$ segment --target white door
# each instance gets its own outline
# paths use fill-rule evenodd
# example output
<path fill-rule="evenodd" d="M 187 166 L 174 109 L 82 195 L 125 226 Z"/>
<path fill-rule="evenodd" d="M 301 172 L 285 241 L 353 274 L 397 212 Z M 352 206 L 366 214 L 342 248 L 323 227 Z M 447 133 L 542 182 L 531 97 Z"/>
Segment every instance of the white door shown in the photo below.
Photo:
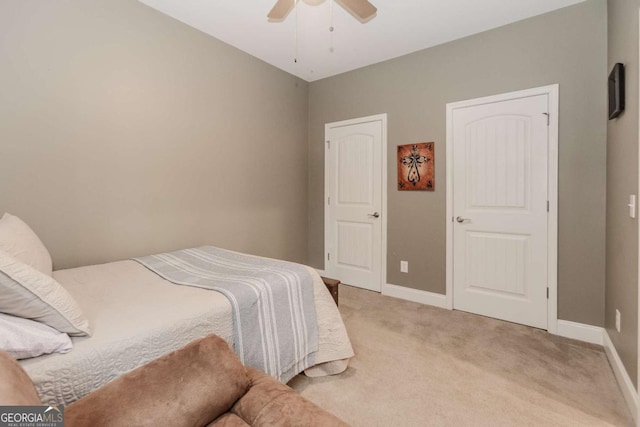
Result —
<path fill-rule="evenodd" d="M 380 292 L 383 274 L 383 188 L 383 177 L 386 123 L 386 115 L 327 124 L 325 128 L 326 143 L 325 170 L 326 199 L 325 226 L 326 274 L 341 281 L 346 284 Z"/>
<path fill-rule="evenodd" d="M 453 182 L 453 281 L 453 307 L 457 309 L 545 329 L 547 328 L 548 210 L 549 98 L 544 94 L 454 109 L 452 114 Z"/>

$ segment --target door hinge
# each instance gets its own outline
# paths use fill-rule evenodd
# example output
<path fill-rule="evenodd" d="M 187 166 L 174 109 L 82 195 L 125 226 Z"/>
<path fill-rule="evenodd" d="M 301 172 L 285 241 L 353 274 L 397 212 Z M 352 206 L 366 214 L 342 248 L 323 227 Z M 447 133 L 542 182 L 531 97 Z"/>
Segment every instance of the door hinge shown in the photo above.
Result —
<path fill-rule="evenodd" d="M 330 195 L 327 199 L 327 202 L 329 206 L 330 204 Z"/>
<path fill-rule="evenodd" d="M 547 287 L 547 299 L 549 299 L 549 287 Z"/>
<path fill-rule="evenodd" d="M 545 115 L 546 115 L 547 119 L 547 126 L 551 125 L 550 124 L 550 113 L 546 112 L 541 113 Z"/>
<path fill-rule="evenodd" d="M 330 261 L 330 253 L 327 253 L 327 260 Z"/>
<path fill-rule="evenodd" d="M 550 203 L 551 202 L 547 201 L 547 212 L 551 211 L 550 210 Z"/>
<path fill-rule="evenodd" d="M 330 143 L 331 141 L 329 140 L 324 141 L 326 142 L 328 150 L 329 148 L 330 150 Z"/>

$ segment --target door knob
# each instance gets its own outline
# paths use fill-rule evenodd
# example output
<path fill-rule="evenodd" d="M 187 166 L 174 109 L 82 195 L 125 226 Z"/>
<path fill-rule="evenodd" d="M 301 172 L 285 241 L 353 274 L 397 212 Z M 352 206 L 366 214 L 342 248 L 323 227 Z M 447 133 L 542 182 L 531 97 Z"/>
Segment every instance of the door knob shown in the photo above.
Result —
<path fill-rule="evenodd" d="M 458 216 L 456 219 L 457 222 L 460 223 L 464 223 L 462 222 L 470 220 L 469 218 L 465 218 Z"/>
<path fill-rule="evenodd" d="M 380 217 L 380 214 L 377 212 L 372 213 L 374 214 L 368 214 L 369 217 L 378 218 Z"/>

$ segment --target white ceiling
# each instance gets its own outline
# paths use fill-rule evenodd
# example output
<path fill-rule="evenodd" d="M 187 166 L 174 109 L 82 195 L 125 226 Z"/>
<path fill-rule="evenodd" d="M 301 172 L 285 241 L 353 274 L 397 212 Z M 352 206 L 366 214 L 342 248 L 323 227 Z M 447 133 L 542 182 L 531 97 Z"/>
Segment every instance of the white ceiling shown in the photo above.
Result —
<path fill-rule="evenodd" d="M 433 46 L 584 1 L 580 0 L 370 0 L 378 9 L 377 16 L 365 24 L 361 23 L 336 3 L 328 0 L 317 6 L 311 6 L 303 2 L 298 3 L 298 44 L 297 63 L 294 62 L 295 52 L 296 12 L 292 11 L 284 22 L 271 23 L 265 18 L 276 0 L 139 0 L 144 3 L 166 14 L 307 81 L 317 80 Z M 329 32 L 331 9 L 333 10 L 333 33 Z"/>

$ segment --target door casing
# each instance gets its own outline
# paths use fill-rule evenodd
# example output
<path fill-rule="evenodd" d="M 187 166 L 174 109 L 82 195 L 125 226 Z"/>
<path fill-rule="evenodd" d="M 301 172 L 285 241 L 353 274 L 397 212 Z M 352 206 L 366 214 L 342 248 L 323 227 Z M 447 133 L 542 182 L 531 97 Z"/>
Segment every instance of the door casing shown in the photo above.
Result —
<path fill-rule="evenodd" d="M 547 277 L 547 285 L 549 289 L 549 296 L 547 302 L 547 330 L 551 333 L 557 333 L 557 295 L 558 221 L 558 118 L 559 84 L 546 86 L 451 103 L 446 105 L 446 155 L 447 159 L 446 174 L 446 294 L 446 305 L 448 309 L 453 309 L 453 274 L 454 270 L 453 247 L 453 216 L 454 212 L 453 199 L 453 113 L 456 109 L 540 95 L 548 95 L 549 104 L 548 149 L 548 195 L 549 203 L 547 241 L 548 248 L 547 255 L 548 270 Z"/>
<path fill-rule="evenodd" d="M 324 251 L 323 255 L 324 271 L 320 273 L 330 276 L 334 273 L 328 269 L 327 256 L 328 248 L 333 247 L 333 237 L 329 231 L 330 227 L 329 223 L 330 219 L 328 199 L 330 194 L 329 174 L 334 172 L 329 169 L 329 159 L 328 140 L 327 136 L 330 128 L 334 127 L 354 125 L 375 121 L 380 121 L 382 126 L 381 151 L 382 172 L 381 170 L 382 181 L 381 190 L 382 210 L 380 218 L 382 230 L 381 253 L 381 273 L 380 284 L 381 286 L 380 293 L 385 284 L 387 275 L 387 216 L 388 212 L 387 203 L 387 189 L 388 185 L 387 172 L 387 113 L 335 122 L 325 124 L 325 132 L 324 183 Z"/>

